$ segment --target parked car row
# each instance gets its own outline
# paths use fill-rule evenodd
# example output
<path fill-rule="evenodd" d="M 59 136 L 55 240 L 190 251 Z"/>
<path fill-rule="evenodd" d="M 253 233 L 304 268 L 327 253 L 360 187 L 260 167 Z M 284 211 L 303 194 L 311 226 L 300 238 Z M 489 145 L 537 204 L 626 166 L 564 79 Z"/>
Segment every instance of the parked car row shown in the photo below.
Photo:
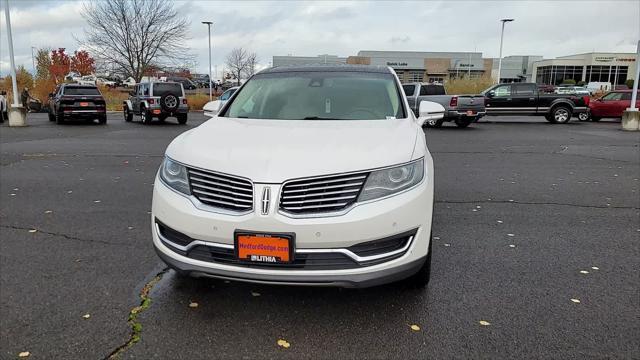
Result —
<path fill-rule="evenodd" d="M 169 117 L 175 117 L 179 124 L 186 124 L 189 108 L 182 84 L 174 82 L 148 82 L 135 85 L 133 90 L 129 94 L 129 98 L 123 102 L 123 113 L 125 122 L 131 122 L 134 116 L 138 116 L 143 124 L 149 124 L 154 118 L 162 122 Z M 106 124 L 107 120 L 106 107 L 106 101 L 98 88 L 94 85 L 83 85 L 75 83 L 59 85 L 54 92 L 50 93 L 48 97 L 48 114 L 49 120 L 61 124 L 69 120 L 80 120 L 89 121 L 98 120 L 98 124 Z"/>

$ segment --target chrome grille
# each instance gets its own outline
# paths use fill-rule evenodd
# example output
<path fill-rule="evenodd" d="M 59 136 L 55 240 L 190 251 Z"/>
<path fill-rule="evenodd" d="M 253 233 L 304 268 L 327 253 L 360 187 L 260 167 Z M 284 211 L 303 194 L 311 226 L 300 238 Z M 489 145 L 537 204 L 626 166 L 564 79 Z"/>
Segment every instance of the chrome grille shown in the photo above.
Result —
<path fill-rule="evenodd" d="M 367 177 L 368 173 L 358 173 L 354 174 L 337 175 L 289 181 L 284 184 L 281 195 L 279 205 L 280 209 L 293 214 L 307 214 L 333 212 L 343 210 L 355 202 Z"/>
<path fill-rule="evenodd" d="M 228 175 L 201 170 L 188 168 L 189 182 L 192 194 L 201 202 L 210 206 L 237 212 L 243 212 L 253 210 L 253 185 L 249 180 Z"/>

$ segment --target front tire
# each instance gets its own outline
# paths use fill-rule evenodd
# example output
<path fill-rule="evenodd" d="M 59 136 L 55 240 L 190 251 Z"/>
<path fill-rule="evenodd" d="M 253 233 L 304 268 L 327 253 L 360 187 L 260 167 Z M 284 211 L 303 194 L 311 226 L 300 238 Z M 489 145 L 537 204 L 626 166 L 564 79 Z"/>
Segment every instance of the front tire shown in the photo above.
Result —
<path fill-rule="evenodd" d="M 572 115 L 571 110 L 568 106 L 560 105 L 553 108 L 552 107 L 551 114 L 551 122 L 556 123 L 562 124 L 567 123 L 570 121 Z"/>
<path fill-rule="evenodd" d="M 133 119 L 133 115 L 129 110 L 127 106 L 126 106 L 124 107 L 123 108 L 123 113 L 125 122 L 131 122 Z"/>
<path fill-rule="evenodd" d="M 431 268 L 432 246 L 433 239 L 431 234 L 430 237 L 428 249 L 428 253 L 426 257 L 425 261 L 419 270 L 413 275 L 409 277 L 405 280 L 407 284 L 413 287 L 418 288 L 423 288 L 427 286 L 430 280 Z"/>

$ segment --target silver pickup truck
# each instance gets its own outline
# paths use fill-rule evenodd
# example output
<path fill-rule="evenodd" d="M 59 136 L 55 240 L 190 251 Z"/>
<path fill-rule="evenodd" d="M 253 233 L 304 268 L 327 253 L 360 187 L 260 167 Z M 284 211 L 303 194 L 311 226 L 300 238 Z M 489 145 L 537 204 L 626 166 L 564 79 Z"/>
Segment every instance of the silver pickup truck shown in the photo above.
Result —
<path fill-rule="evenodd" d="M 429 121 L 425 125 L 432 127 L 440 127 L 444 121 L 453 121 L 459 127 L 463 128 L 485 115 L 484 95 L 447 95 L 443 85 L 420 83 L 416 82 L 403 84 L 403 89 L 412 110 L 417 114 L 420 101 L 426 100 L 441 104 L 445 109 L 444 119 Z"/>

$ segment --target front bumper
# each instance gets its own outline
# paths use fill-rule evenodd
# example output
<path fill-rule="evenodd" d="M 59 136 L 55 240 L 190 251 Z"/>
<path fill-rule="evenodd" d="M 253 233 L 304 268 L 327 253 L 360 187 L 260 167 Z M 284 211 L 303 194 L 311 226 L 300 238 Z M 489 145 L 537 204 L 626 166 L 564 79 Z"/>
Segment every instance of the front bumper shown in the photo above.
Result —
<path fill-rule="evenodd" d="M 357 205 L 345 214 L 329 217 L 303 218 L 292 218 L 277 211 L 277 201 L 273 201 L 272 208 L 268 215 L 261 215 L 259 211 L 241 215 L 224 214 L 199 209 L 192 203 L 198 199 L 188 198 L 175 192 L 157 178 L 155 182 L 152 211 L 152 230 L 154 247 L 160 258 L 172 268 L 196 277 L 206 276 L 243 281 L 276 284 L 352 287 L 366 287 L 399 280 L 415 273 L 422 266 L 428 253 L 433 205 L 433 166 L 430 158 L 426 162 L 428 174 L 420 184 L 410 190 L 392 197 L 369 203 Z M 358 244 L 395 236 L 409 232 L 413 234 L 403 250 L 377 261 L 363 261 L 368 259 L 353 259 L 358 265 L 342 268 L 319 268 L 302 265 L 297 267 L 275 267 L 247 265 L 194 256 L 187 252 L 178 251 L 163 239 L 155 221 L 160 222 L 192 239 L 197 239 L 199 243 L 233 249 L 235 230 L 241 229 L 249 231 L 279 233 L 295 233 L 295 255 L 307 253 L 335 253 Z M 279 199 L 280 186 L 269 184 L 274 191 L 274 199 Z M 254 184 L 254 193 L 259 194 L 262 184 Z M 255 199 L 254 209 L 260 209 L 260 199 Z"/>

